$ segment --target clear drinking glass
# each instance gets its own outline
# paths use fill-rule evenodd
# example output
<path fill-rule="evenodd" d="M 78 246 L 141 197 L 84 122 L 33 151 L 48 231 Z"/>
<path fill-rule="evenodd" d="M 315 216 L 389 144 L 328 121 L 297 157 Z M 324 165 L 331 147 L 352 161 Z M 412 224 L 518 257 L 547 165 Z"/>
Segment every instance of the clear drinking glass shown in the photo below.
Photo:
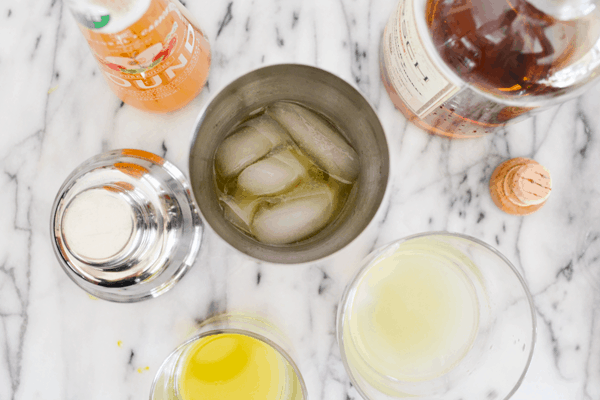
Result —
<path fill-rule="evenodd" d="M 434 399 L 507 399 L 515 392 L 522 380 L 531 361 L 536 335 L 536 319 L 530 293 L 518 272 L 506 258 L 487 244 L 467 236 L 442 232 L 415 235 L 389 244 L 368 255 L 343 294 L 338 310 L 337 335 L 343 362 L 354 386 L 365 399 L 379 400 L 408 397 Z"/>
<path fill-rule="evenodd" d="M 238 314 L 224 314 L 205 321 L 197 334 L 174 350 L 162 364 L 154 380 L 149 400 L 232 400 L 236 399 L 261 400 L 307 400 L 307 392 L 305 384 L 298 368 L 284 347 L 288 348 L 283 337 L 276 327 L 259 318 Z"/>

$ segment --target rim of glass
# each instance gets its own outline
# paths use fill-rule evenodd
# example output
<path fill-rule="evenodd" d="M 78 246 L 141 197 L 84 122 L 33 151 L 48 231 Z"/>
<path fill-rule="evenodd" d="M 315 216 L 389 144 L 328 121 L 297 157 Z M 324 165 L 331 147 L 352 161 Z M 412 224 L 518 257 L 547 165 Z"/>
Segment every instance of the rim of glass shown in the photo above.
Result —
<path fill-rule="evenodd" d="M 531 363 L 536 342 L 537 336 L 537 319 L 532 295 L 520 273 L 508 259 L 501 253 L 490 245 L 477 238 L 463 234 L 444 231 L 430 231 L 411 235 L 388 243 L 376 249 L 364 257 L 361 261 L 361 265 L 345 288 L 337 310 L 336 334 L 341 357 L 343 364 L 352 384 L 364 399 L 371 399 L 363 390 L 360 384 L 352 370 L 346 356 L 343 337 L 343 323 L 345 311 L 350 293 L 365 270 L 371 266 L 377 255 L 382 253 L 393 245 L 400 244 L 419 237 L 442 236 L 461 238 L 475 243 L 483 247 L 499 257 L 512 271 L 515 275 L 520 283 L 525 293 L 528 303 L 532 320 L 532 333 L 531 346 L 528 357 L 522 372 L 512 389 L 503 400 L 508 400 L 515 393 L 522 383 Z M 368 263 L 363 262 L 370 257 L 374 258 Z"/>
<path fill-rule="evenodd" d="M 193 336 L 175 348 L 163 361 L 157 371 L 152 383 L 149 398 L 149 400 L 153 400 L 153 394 L 155 390 L 157 382 L 164 367 L 173 355 L 180 351 L 191 343 L 203 338 L 210 336 L 222 334 L 239 334 L 251 337 L 265 343 L 276 350 L 292 367 L 301 387 L 303 399 L 307 400 L 308 398 L 307 388 L 302 375 L 298 367 L 289 354 L 280 346 L 269 339 L 259 334 L 247 330 L 235 328 L 215 328 L 210 330 Z"/>

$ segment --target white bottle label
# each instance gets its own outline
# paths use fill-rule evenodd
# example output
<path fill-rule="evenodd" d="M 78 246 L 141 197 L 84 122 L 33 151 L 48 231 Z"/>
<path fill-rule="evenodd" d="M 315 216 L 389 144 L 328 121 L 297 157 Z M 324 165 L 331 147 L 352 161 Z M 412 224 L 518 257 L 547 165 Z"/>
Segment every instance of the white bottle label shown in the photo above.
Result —
<path fill-rule="evenodd" d="M 455 94 L 460 88 L 447 79 L 436 67 L 430 59 L 421 41 L 417 28 L 413 4 L 413 0 L 400 0 L 397 8 L 387 25 L 383 39 L 383 54 L 385 66 L 392 86 L 407 107 L 420 118 L 424 117 Z"/>

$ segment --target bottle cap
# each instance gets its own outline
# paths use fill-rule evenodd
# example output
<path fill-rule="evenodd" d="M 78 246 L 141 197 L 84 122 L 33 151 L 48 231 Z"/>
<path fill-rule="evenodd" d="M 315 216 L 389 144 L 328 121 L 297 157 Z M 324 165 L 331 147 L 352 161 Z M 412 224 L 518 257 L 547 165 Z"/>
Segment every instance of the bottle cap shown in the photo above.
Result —
<path fill-rule="evenodd" d="M 541 208 L 550 195 L 551 189 L 551 180 L 549 171 L 535 161 L 527 158 L 515 158 L 504 162 L 495 169 L 490 180 L 490 194 L 495 204 L 502 210 L 510 214 L 517 215 L 527 215 L 536 211 Z"/>
<path fill-rule="evenodd" d="M 91 158 L 78 167 L 67 179 L 61 188 L 54 203 L 51 223 L 54 248 L 61 265 L 71 279 L 90 294 L 103 299 L 120 302 L 131 302 L 158 296 L 173 286 L 193 263 L 200 246 L 202 227 L 197 207 L 183 175 L 176 167 L 155 154 L 139 150 L 125 149 L 110 152 Z"/>

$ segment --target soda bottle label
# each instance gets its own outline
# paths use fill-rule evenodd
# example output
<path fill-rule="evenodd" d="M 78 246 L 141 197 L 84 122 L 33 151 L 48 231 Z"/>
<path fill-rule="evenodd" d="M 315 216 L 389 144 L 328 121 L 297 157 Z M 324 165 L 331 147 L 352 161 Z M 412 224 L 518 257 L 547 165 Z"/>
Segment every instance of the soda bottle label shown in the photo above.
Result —
<path fill-rule="evenodd" d="M 208 43 L 203 33 L 193 26 L 182 14 L 178 6 L 169 0 L 141 0 L 130 10 L 124 10 L 130 13 L 144 12 L 139 19 L 118 32 L 111 32 L 112 15 L 99 9 L 85 15 L 74 11 L 74 15 L 80 23 L 80 28 L 88 42 L 109 84 L 119 97 L 125 101 L 156 101 L 175 94 L 181 84 L 189 78 L 192 72 L 198 72 L 199 67 L 205 77 L 194 80 L 202 85 L 207 74 L 210 61 L 210 52 Z M 145 7 L 144 2 L 149 3 L 145 11 L 139 7 Z M 118 27 L 120 21 L 114 21 Z"/>
<path fill-rule="evenodd" d="M 392 15 L 383 36 L 383 57 L 392 86 L 403 101 L 418 117 L 423 118 L 433 110 L 458 92 L 459 87 L 448 80 L 438 69 L 430 59 L 421 41 L 417 28 L 416 19 L 414 13 L 412 0 L 400 0 L 396 10 Z"/>

